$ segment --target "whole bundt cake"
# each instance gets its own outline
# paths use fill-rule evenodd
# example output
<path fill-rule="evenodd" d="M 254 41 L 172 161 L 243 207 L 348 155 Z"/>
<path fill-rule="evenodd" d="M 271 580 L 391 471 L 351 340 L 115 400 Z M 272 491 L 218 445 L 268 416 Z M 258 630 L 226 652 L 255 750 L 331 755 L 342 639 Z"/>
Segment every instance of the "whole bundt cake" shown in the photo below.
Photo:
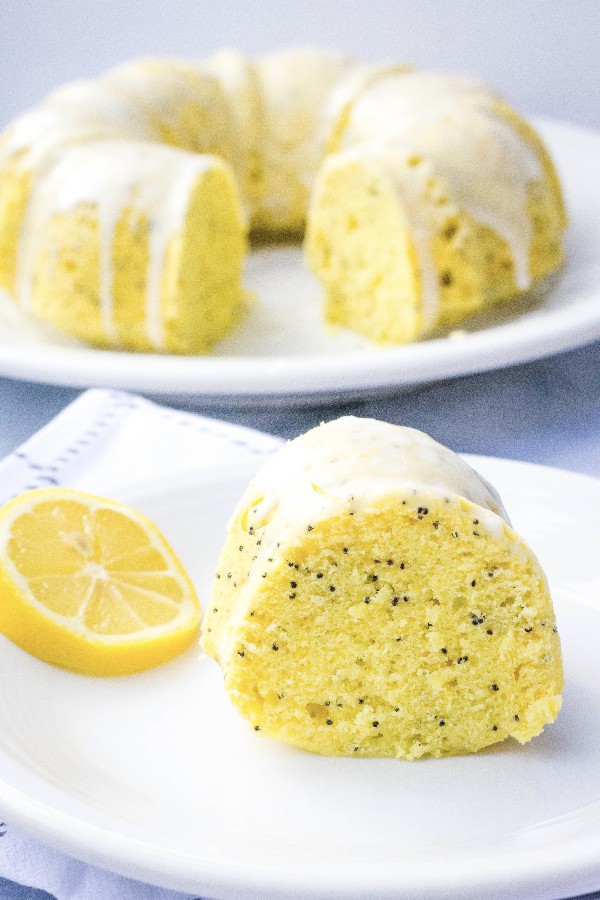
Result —
<path fill-rule="evenodd" d="M 563 683 L 560 645 L 547 583 L 536 557 L 510 525 L 498 495 L 466 462 L 421 432 L 372 420 L 347 417 L 322 425 L 286 445 L 249 484 L 230 523 L 203 626 L 202 647 L 222 665 L 227 695 L 258 732 L 325 755 L 419 758 L 473 752 L 511 737 L 526 743 L 557 717 Z"/>
<path fill-rule="evenodd" d="M 457 322 L 485 306 L 511 298 L 560 265 L 565 218 L 560 189 L 552 164 L 539 137 L 512 109 L 482 86 L 464 78 L 413 72 L 402 66 L 362 66 L 340 53 L 295 48 L 252 61 L 233 51 L 222 51 L 198 65 L 176 60 L 139 60 L 119 66 L 98 78 L 65 85 L 12 123 L 0 139 L 0 285 L 31 314 L 92 345 L 154 352 L 207 353 L 243 315 L 242 271 L 248 233 L 307 233 L 308 260 L 326 290 L 326 319 L 359 331 L 376 342 L 403 343 Z"/>

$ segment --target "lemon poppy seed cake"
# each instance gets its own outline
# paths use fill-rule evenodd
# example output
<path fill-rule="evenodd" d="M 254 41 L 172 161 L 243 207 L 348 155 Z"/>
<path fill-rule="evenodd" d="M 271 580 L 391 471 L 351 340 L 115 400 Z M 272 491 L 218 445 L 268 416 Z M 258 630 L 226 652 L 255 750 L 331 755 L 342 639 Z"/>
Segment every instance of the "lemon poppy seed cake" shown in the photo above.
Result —
<path fill-rule="evenodd" d="M 473 752 L 512 736 L 524 744 L 559 714 L 563 681 L 559 639 L 546 579 L 534 554 L 511 527 L 498 495 L 466 462 L 421 432 L 373 420 L 348 417 L 320 426 L 286 445 L 251 481 L 231 521 L 202 630 L 202 647 L 221 664 L 227 695 L 256 730 L 304 749 L 327 755 L 419 758 Z"/>
<path fill-rule="evenodd" d="M 306 234 L 306 256 L 326 294 L 326 321 L 354 329 L 377 343 L 402 343 L 455 324 L 476 311 L 519 294 L 561 264 L 565 216 L 558 179 L 544 145 L 532 128 L 490 90 L 461 77 L 414 72 L 404 65 L 362 65 L 337 51 L 295 47 L 253 60 L 226 49 L 200 62 L 142 59 L 122 64 L 97 77 L 66 85 L 14 121 L 0 138 L 0 284 L 28 313 L 91 345 L 149 352 L 208 353 L 243 317 L 242 271 L 247 235 Z"/>

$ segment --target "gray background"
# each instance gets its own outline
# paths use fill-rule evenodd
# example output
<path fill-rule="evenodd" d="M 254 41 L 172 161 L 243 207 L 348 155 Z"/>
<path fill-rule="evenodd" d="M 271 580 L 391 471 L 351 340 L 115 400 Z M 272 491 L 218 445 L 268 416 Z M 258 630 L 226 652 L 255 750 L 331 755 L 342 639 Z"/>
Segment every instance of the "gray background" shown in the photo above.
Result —
<path fill-rule="evenodd" d="M 478 73 L 522 109 L 582 124 L 600 126 L 600 0 L 136 0 L 97 0 L 0 0 L 0 125 L 67 79 L 96 74 L 112 64 L 137 55 L 177 55 L 197 59 L 226 44 L 254 54 L 288 44 L 309 43 L 339 47 L 364 59 L 395 58 L 428 67 Z"/>

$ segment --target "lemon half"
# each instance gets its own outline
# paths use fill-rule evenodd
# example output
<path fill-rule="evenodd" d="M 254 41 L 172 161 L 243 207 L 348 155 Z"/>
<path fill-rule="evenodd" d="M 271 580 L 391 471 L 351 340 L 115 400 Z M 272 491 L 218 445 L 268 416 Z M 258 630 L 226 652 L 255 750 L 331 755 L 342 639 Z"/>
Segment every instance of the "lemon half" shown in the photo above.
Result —
<path fill-rule="evenodd" d="M 200 618 L 200 606 L 190 578 L 160 531 L 146 516 L 122 504 L 95 495 L 59 488 L 49 488 L 24 493 L 0 509 L 0 632 L 22 648 L 45 662 L 90 675 L 119 675 L 147 669 L 171 659 L 196 640 Z"/>

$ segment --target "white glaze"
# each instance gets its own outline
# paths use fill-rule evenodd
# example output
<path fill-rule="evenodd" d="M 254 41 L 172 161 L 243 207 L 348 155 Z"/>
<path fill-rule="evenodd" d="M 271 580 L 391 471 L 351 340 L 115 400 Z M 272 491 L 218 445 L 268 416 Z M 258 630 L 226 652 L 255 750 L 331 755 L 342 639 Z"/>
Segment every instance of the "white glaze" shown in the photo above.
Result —
<path fill-rule="evenodd" d="M 395 63 L 380 64 L 354 64 L 333 87 L 324 101 L 319 113 L 318 134 L 323 150 L 336 138 L 338 127 L 349 114 L 358 97 L 368 88 L 376 83 L 379 79 L 391 74 L 397 75 L 409 71 L 409 67 Z"/>
<path fill-rule="evenodd" d="M 416 496 L 461 497 L 481 508 L 480 521 L 492 537 L 499 538 L 503 533 L 503 523 L 509 521 L 500 499 L 494 489 L 459 456 L 420 431 L 366 418 L 343 417 L 312 430 L 288 444 L 270 460 L 252 481 L 239 508 L 250 507 L 249 522 L 257 526 L 276 517 L 279 525 L 273 531 L 294 523 L 313 524 L 323 518 L 352 508 L 357 511 L 369 508 L 385 495 L 395 492 L 404 497 Z"/>
<path fill-rule="evenodd" d="M 43 170 L 46 159 L 50 165 L 54 162 L 56 152 L 67 146 L 91 140 L 124 138 L 134 141 L 142 140 L 159 141 L 159 136 L 149 121 L 146 113 L 135 104 L 126 102 L 98 80 L 80 80 L 65 85 L 54 92 L 40 105 L 31 109 L 14 121 L 6 133 L 0 146 L 0 166 L 4 166 L 17 155 L 21 166 L 25 170 Z"/>
<path fill-rule="evenodd" d="M 219 106 L 220 90 L 215 78 L 207 72 L 203 73 L 204 81 L 200 83 L 200 72 L 198 68 L 178 60 L 162 60 L 138 59 L 123 64 L 110 70 L 101 79 L 126 102 L 134 102 L 146 109 L 174 134 L 176 134 L 179 145 L 188 149 L 199 149 L 187 145 L 199 136 L 190 133 L 181 120 L 179 107 L 186 102 L 199 96 L 214 108 L 217 115 L 221 112 Z"/>
<path fill-rule="evenodd" d="M 425 288 L 423 292 L 424 316 L 427 326 L 435 322 L 439 289 L 430 247 L 432 228 L 441 218 L 463 209 L 503 238 L 510 245 L 518 288 L 525 289 L 530 285 L 529 258 L 531 223 L 527 210 L 528 187 L 543 176 L 539 155 L 496 110 L 497 98 L 479 83 L 463 77 L 431 73 L 408 72 L 382 75 L 360 92 L 352 106 L 339 146 L 376 159 L 394 184 L 410 222 Z M 440 183 L 440 205 L 422 202 L 432 176 Z M 409 159 L 420 159 L 419 165 L 409 165 Z"/>
<path fill-rule="evenodd" d="M 231 97 L 239 99 L 244 96 L 250 76 L 249 70 L 252 64 L 248 58 L 233 48 L 222 48 L 201 62 L 202 70 L 210 73 L 219 80 L 224 89 Z"/>

